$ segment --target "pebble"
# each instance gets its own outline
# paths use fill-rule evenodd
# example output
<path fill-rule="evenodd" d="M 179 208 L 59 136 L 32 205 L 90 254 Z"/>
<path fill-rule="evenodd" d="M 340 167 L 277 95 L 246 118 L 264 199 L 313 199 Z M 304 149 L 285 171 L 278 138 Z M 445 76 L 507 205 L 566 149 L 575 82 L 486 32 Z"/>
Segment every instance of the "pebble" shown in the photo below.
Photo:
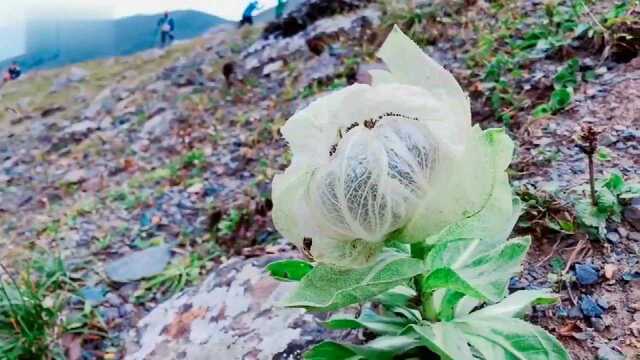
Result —
<path fill-rule="evenodd" d="M 627 206 L 624 211 L 624 215 L 625 219 L 631 223 L 635 229 L 640 230 L 640 198 L 636 198 L 632 200 L 631 205 Z"/>
<path fill-rule="evenodd" d="M 592 317 L 591 319 L 590 317 L 591 326 L 592 324 L 593 329 L 599 332 L 603 331 L 606 327 L 606 324 L 604 320 L 600 318 L 596 317 Z"/>
<path fill-rule="evenodd" d="M 598 349 L 597 356 L 597 360 L 625 360 L 625 356 L 617 351 L 613 350 L 609 346 L 605 345 L 601 345 Z"/>
<path fill-rule="evenodd" d="M 625 238 L 626 238 L 629 232 L 628 230 L 621 226 L 618 226 L 616 230 L 620 237 Z"/>
<path fill-rule="evenodd" d="M 555 316 L 559 317 L 560 318 L 564 318 L 569 316 L 569 312 L 567 308 L 565 306 L 561 305 L 557 305 L 554 309 Z"/>
<path fill-rule="evenodd" d="M 599 270 L 592 265 L 588 264 L 575 264 L 575 271 L 576 279 L 580 285 L 593 285 L 599 281 Z"/>
<path fill-rule="evenodd" d="M 630 232 L 628 235 L 628 239 L 634 241 L 640 241 L 640 232 Z"/>
<path fill-rule="evenodd" d="M 590 295 L 582 295 L 580 301 L 580 307 L 584 315 L 590 317 L 601 317 L 604 313 L 604 311 Z"/>
<path fill-rule="evenodd" d="M 570 308 L 567 314 L 569 318 L 574 319 L 582 319 L 584 315 L 580 307 L 576 306 L 572 306 L 574 307 Z"/>
<path fill-rule="evenodd" d="M 529 286 L 529 282 L 523 279 L 521 279 L 517 277 L 513 277 L 510 279 L 509 286 L 509 290 L 514 291 L 527 289 Z"/>
<path fill-rule="evenodd" d="M 610 232 L 606 234 L 606 236 L 607 240 L 614 244 L 619 242 L 621 239 L 621 235 L 617 232 Z"/>

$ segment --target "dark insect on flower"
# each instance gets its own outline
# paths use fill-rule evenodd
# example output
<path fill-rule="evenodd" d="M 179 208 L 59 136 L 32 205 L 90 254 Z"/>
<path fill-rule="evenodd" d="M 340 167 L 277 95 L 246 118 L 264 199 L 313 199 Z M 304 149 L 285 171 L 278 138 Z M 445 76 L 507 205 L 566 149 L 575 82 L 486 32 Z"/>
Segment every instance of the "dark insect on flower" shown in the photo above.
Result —
<path fill-rule="evenodd" d="M 333 144 L 330 148 L 329 153 L 330 156 L 332 156 L 336 153 L 337 149 L 337 144 Z"/>
<path fill-rule="evenodd" d="M 311 255 L 312 240 L 311 238 L 305 237 L 303 240 L 303 247 L 301 250 L 302 253 L 307 259 L 314 260 L 314 258 L 312 254 Z"/>
<path fill-rule="evenodd" d="M 363 124 L 368 129 L 373 129 L 376 125 L 378 121 L 379 120 L 369 119 L 367 120 L 365 120 Z"/>
<path fill-rule="evenodd" d="M 347 133 L 351 130 L 359 125 L 359 123 L 355 122 L 353 123 L 346 128 L 345 133 Z"/>

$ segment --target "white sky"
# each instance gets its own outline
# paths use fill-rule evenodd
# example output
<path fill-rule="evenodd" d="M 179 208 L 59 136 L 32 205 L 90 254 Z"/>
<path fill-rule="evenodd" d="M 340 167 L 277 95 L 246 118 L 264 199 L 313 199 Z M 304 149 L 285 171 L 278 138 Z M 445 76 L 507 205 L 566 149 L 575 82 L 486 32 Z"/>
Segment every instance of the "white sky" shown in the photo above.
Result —
<path fill-rule="evenodd" d="M 249 0 L 0 0 L 0 28 L 22 24 L 24 19 L 35 11 L 42 15 L 44 13 L 60 11 L 83 15 L 91 14 L 95 16 L 110 18 L 115 18 L 138 14 L 144 14 L 159 13 L 165 10 L 192 9 L 206 12 L 229 19 L 236 20 L 240 18 L 243 9 L 248 4 Z M 274 6 L 278 0 L 261 0 L 260 4 L 267 8 Z"/>

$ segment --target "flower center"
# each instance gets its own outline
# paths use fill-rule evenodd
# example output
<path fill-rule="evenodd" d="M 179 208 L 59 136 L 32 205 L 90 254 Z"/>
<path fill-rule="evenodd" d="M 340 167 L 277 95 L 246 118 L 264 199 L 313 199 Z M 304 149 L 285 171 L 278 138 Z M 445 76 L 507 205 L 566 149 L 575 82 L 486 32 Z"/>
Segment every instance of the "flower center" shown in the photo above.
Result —
<path fill-rule="evenodd" d="M 375 128 L 377 124 L 386 118 L 393 117 L 400 118 L 408 120 L 419 121 L 419 118 L 399 113 L 390 112 L 386 112 L 378 116 L 367 119 L 362 122 L 362 125 L 367 129 L 371 130 Z M 336 152 L 339 144 L 343 137 L 342 128 L 338 128 L 338 141 L 329 148 L 329 156 L 332 157 Z M 346 127 L 344 134 L 361 125 L 359 122 L 355 122 Z"/>

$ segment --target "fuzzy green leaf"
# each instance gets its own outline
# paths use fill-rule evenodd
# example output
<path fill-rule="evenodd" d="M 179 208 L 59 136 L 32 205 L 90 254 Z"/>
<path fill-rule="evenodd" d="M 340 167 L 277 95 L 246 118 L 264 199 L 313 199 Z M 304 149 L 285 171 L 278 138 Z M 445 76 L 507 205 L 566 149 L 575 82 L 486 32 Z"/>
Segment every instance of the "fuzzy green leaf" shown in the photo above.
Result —
<path fill-rule="evenodd" d="M 277 261 L 271 263 L 265 268 L 270 272 L 271 276 L 279 280 L 284 281 L 299 281 L 308 273 L 313 269 L 313 265 L 303 260 L 294 259 L 285 260 Z"/>
<path fill-rule="evenodd" d="M 441 288 L 451 289 L 482 300 L 496 302 L 505 297 L 509 278 L 519 271 L 521 263 L 529 247 L 531 241 L 529 237 L 520 237 L 498 246 L 496 242 L 483 241 L 478 239 L 459 239 L 438 244 L 432 250 L 426 260 L 427 266 L 431 271 L 423 280 L 423 291 Z"/>
<path fill-rule="evenodd" d="M 301 280 L 299 284 L 285 304 L 290 307 L 301 307 L 313 311 L 330 311 L 339 309 L 352 304 L 361 303 L 374 297 L 405 282 L 412 277 L 425 271 L 423 262 L 405 255 L 389 251 L 383 254 L 376 262 L 369 266 L 355 269 L 342 269 L 323 264 L 318 265 Z"/>
<path fill-rule="evenodd" d="M 514 360 L 518 359 L 535 360 L 570 360 L 568 353 L 557 339 L 543 329 L 519 319 L 506 317 L 476 316 L 471 315 L 465 318 L 455 321 L 456 326 L 473 347 L 481 354 L 485 360 Z"/>
<path fill-rule="evenodd" d="M 557 296 L 554 295 L 545 290 L 521 290 L 510 295 L 499 303 L 485 307 L 467 316 L 467 318 L 494 317 L 522 317 L 525 313 L 529 311 L 532 305 L 545 305 L 552 304 L 557 302 Z"/>
<path fill-rule="evenodd" d="M 358 318 L 351 317 L 343 315 L 335 315 L 325 322 L 323 325 L 329 329 L 333 330 L 356 329 L 366 328 L 378 334 L 387 335 L 397 335 L 410 323 L 406 320 L 392 315 L 380 315 L 369 309 L 365 309 Z"/>
<path fill-rule="evenodd" d="M 408 336 L 382 336 L 362 346 L 347 344 L 341 344 L 331 341 L 325 341 L 315 346 L 304 354 L 304 360 L 356 360 L 360 359 L 375 360 L 391 360 L 396 356 L 420 345 L 420 343 L 416 338 Z"/>
<path fill-rule="evenodd" d="M 437 354 L 444 360 L 473 360 L 474 358 L 466 340 L 463 335 L 454 323 L 444 322 L 436 323 L 424 323 L 420 325 L 412 325 L 403 333 L 409 335 L 417 335 L 421 343 L 433 352 Z"/>

